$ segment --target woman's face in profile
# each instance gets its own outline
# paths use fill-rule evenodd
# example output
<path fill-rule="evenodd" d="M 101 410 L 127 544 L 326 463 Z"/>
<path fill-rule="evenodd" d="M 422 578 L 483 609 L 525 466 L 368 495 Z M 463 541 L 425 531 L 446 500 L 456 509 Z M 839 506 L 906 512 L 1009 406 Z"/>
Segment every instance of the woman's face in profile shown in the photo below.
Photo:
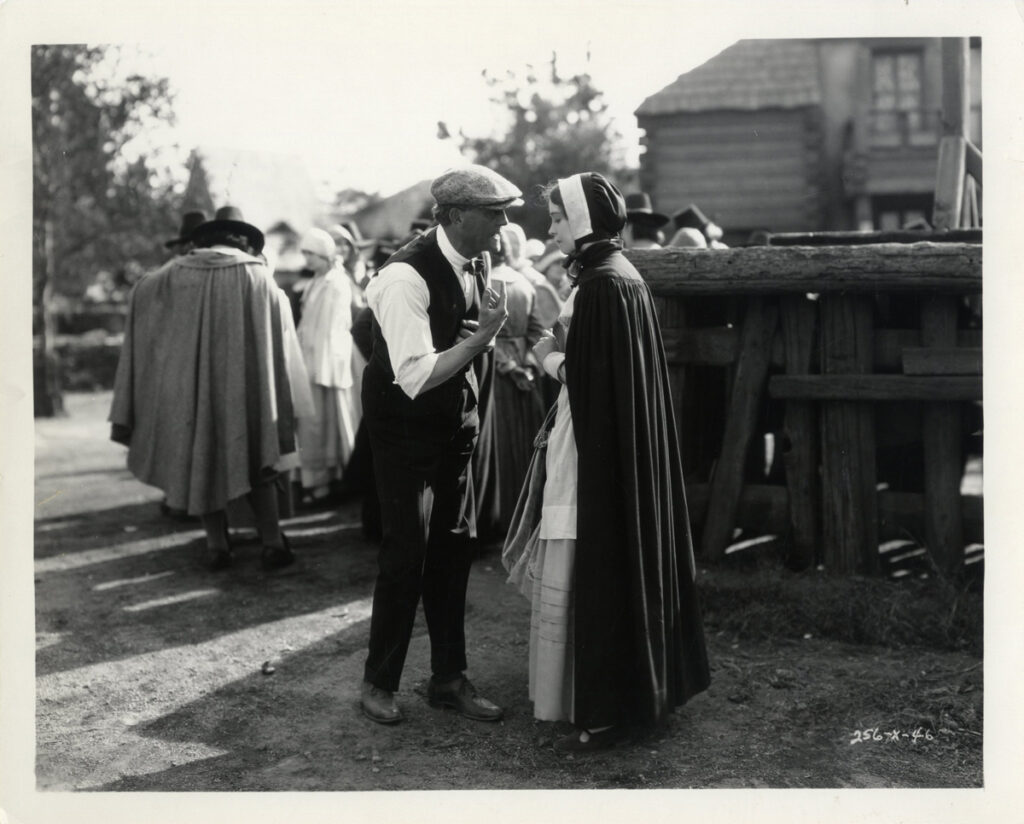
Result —
<path fill-rule="evenodd" d="M 548 234 L 557 244 L 559 251 L 565 254 L 574 252 L 575 244 L 567 218 L 561 208 L 555 202 L 549 202 L 549 215 L 552 223 Z"/>

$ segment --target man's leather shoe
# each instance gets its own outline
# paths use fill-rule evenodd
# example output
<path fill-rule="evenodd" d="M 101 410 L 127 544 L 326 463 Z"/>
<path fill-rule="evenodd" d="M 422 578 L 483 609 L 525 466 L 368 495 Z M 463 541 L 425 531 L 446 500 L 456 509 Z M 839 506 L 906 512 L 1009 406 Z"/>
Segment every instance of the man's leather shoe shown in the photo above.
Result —
<path fill-rule="evenodd" d="M 404 716 L 398 707 L 392 692 L 375 686 L 367 681 L 363 681 L 361 688 L 361 698 L 360 703 L 363 714 L 370 719 L 381 724 L 393 724 L 403 720 Z"/>
<path fill-rule="evenodd" d="M 468 678 L 463 677 L 444 684 L 438 684 L 432 679 L 428 682 L 427 697 L 430 705 L 448 707 L 456 710 L 465 717 L 475 720 L 492 722 L 500 720 L 503 716 L 503 709 L 480 696 Z"/>

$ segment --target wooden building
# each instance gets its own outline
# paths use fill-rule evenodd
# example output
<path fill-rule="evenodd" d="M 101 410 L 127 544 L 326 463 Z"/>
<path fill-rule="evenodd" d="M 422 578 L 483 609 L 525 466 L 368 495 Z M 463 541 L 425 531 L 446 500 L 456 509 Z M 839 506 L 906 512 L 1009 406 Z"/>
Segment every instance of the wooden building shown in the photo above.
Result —
<path fill-rule="evenodd" d="M 931 216 L 940 125 L 942 62 L 939 38 L 741 40 L 646 99 L 636 111 L 645 149 L 641 157 L 640 183 L 660 211 L 671 213 L 693 202 L 725 230 L 727 243 L 744 244 L 753 231 L 892 230 Z M 981 41 L 973 37 L 970 52 L 970 140 L 981 147 Z"/>

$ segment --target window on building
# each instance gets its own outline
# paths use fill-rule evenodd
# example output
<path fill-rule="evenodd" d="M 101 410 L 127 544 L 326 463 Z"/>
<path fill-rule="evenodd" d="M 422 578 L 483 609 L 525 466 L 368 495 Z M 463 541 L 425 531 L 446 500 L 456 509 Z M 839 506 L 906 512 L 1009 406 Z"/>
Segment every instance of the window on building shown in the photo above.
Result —
<path fill-rule="evenodd" d="M 923 223 L 930 223 L 932 215 L 933 201 L 932 195 L 888 195 L 872 197 L 872 211 L 873 229 L 881 231 L 895 231 L 910 227 L 919 226 Z"/>
<path fill-rule="evenodd" d="M 873 97 L 872 144 L 878 146 L 931 145 L 936 142 L 935 121 L 924 109 L 922 76 L 923 72 L 923 54 L 919 51 L 875 52 L 872 59 L 872 89 Z"/>

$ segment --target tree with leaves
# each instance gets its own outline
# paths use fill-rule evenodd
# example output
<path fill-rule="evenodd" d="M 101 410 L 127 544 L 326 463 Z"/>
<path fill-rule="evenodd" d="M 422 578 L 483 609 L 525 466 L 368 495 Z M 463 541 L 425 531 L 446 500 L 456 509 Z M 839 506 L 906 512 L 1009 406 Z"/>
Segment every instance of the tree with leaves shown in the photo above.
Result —
<path fill-rule="evenodd" d="M 529 236 L 546 236 L 549 223 L 546 207 L 539 203 L 536 196 L 544 185 L 558 178 L 582 171 L 596 171 L 619 180 L 625 171 L 618 152 L 621 137 L 612 124 L 602 92 L 596 88 L 589 74 L 584 72 L 563 77 L 558 71 L 557 54 L 553 54 L 546 72 L 540 76 L 529 64 L 524 74 L 509 70 L 503 78 L 484 72 L 485 81 L 492 90 L 491 102 L 507 114 L 507 126 L 500 136 L 471 137 L 459 131 L 460 151 L 474 162 L 488 166 L 516 183 L 526 194 L 526 205 L 509 211 L 510 219 L 521 224 Z M 447 125 L 438 123 L 438 139 L 453 139 Z"/>
<path fill-rule="evenodd" d="M 33 155 L 33 302 L 38 314 L 34 332 L 41 338 L 35 366 L 35 414 L 52 415 L 63 412 L 59 362 L 55 347 L 56 327 L 54 305 L 57 296 L 78 297 L 100 271 L 122 282 L 160 263 L 165 254 L 161 240 L 179 220 L 179 198 L 168 175 L 163 175 L 144 154 L 130 160 L 121 153 L 126 144 L 155 122 L 173 123 L 172 98 L 167 80 L 133 74 L 122 80 L 108 71 L 119 53 L 116 47 L 76 45 L 40 45 L 31 50 L 31 82 Z"/>

